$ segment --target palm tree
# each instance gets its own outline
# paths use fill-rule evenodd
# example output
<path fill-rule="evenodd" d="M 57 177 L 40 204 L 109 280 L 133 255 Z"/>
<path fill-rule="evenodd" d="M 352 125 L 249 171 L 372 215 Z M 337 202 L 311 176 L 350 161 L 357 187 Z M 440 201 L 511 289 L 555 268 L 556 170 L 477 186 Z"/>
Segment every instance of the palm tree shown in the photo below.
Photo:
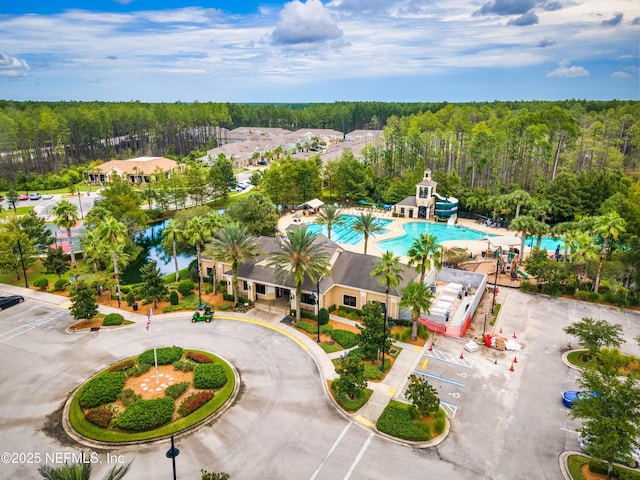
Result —
<path fill-rule="evenodd" d="M 300 307 L 302 292 L 302 286 L 306 277 L 315 284 L 320 277 L 330 274 L 329 256 L 321 245 L 313 243 L 317 236 L 308 232 L 305 226 L 299 226 L 286 232 L 286 236 L 281 240 L 280 249 L 270 255 L 267 265 L 275 267 L 276 271 L 276 278 L 282 278 L 286 279 L 292 276 L 296 292 L 295 296 L 296 308 L 296 321 L 300 320 L 301 316 Z"/>
<path fill-rule="evenodd" d="M 519 189 L 515 190 L 508 195 L 508 201 L 516 204 L 515 214 L 515 218 L 519 218 L 521 206 L 525 203 L 528 202 L 530 198 L 530 194 L 523 190 Z"/>
<path fill-rule="evenodd" d="M 53 467 L 49 465 L 43 465 L 38 468 L 38 472 L 44 480 L 90 480 L 92 464 L 89 462 L 86 463 L 65 465 L 58 467 Z M 131 463 L 124 465 L 115 465 L 103 478 L 103 480 L 121 480 L 128 473 Z"/>
<path fill-rule="evenodd" d="M 400 263 L 400 257 L 395 256 L 392 252 L 388 251 L 384 253 L 382 257 L 374 262 L 374 268 L 371 273 L 371 277 L 379 277 L 380 284 L 385 286 L 386 301 L 387 312 L 389 305 L 389 293 L 391 288 L 396 288 L 402 280 L 401 274 L 403 269 Z"/>
<path fill-rule="evenodd" d="M 523 260 L 524 254 L 525 242 L 527 237 L 529 233 L 535 230 L 538 222 L 536 219 L 528 215 L 522 215 L 512 221 L 509 227 L 510 229 L 520 233 L 521 239 L 521 247 L 519 256 L 518 261 L 518 265 L 521 265 Z"/>
<path fill-rule="evenodd" d="M 364 213 L 357 217 L 351 227 L 355 231 L 362 233 L 364 237 L 364 253 L 366 256 L 367 250 L 368 239 L 370 235 L 375 236 L 376 233 L 380 233 L 385 231 L 384 227 L 380 223 L 379 219 L 375 217 L 370 213 Z"/>
<path fill-rule="evenodd" d="M 81 244 L 83 251 L 83 257 L 86 261 L 90 261 L 93 265 L 94 273 L 98 273 L 98 262 L 104 253 L 104 249 L 102 239 L 98 234 L 97 229 L 86 229 L 81 240 Z"/>
<path fill-rule="evenodd" d="M 184 235 L 185 239 L 196 247 L 196 255 L 198 279 L 198 286 L 200 291 L 202 283 L 202 262 L 201 255 L 202 249 L 205 243 L 210 237 L 211 234 L 208 226 L 208 222 L 202 217 L 193 217 L 187 221 L 186 227 L 184 231 Z"/>
<path fill-rule="evenodd" d="M 440 250 L 436 237 L 424 232 L 417 238 L 415 238 L 407 253 L 410 258 L 409 262 L 409 266 L 415 265 L 416 271 L 420 273 L 420 283 L 423 283 L 428 261 L 430 265 L 431 258 L 437 254 Z"/>
<path fill-rule="evenodd" d="M 163 239 L 170 239 L 172 246 L 172 251 L 174 260 L 175 270 L 175 281 L 179 283 L 179 268 L 177 250 L 177 243 L 182 239 L 184 232 L 180 223 L 180 222 L 174 219 L 168 222 L 162 232 Z"/>
<path fill-rule="evenodd" d="M 116 292 L 118 296 L 118 303 L 119 305 L 121 300 L 120 295 L 119 270 L 118 264 L 119 255 L 122 255 L 122 249 L 126 243 L 127 235 L 127 227 L 121 222 L 112 217 L 109 217 L 97 226 L 98 235 L 104 239 L 104 241 L 108 243 L 110 247 L 113 265 L 115 283 L 116 287 Z"/>
<path fill-rule="evenodd" d="M 232 284 L 234 299 L 234 303 L 237 304 L 239 296 L 238 287 L 238 276 L 239 264 L 254 258 L 258 255 L 258 245 L 254 237 L 249 234 L 247 228 L 236 222 L 231 222 L 215 233 L 209 251 L 215 261 L 230 263 L 232 270 Z"/>
<path fill-rule="evenodd" d="M 417 335 L 417 324 L 421 311 L 425 311 L 430 314 L 430 309 L 433 303 L 434 295 L 431 289 L 422 282 L 411 281 L 402 291 L 402 297 L 400 302 L 400 306 L 412 307 L 411 319 L 412 325 L 411 339 L 416 341 Z"/>
<path fill-rule="evenodd" d="M 73 204 L 65 200 L 61 200 L 52 210 L 53 214 L 56 215 L 54 222 L 59 228 L 65 228 L 67 233 L 70 248 L 71 262 L 74 269 L 78 268 L 77 267 L 74 250 L 72 243 L 72 237 L 71 230 L 77 223 L 79 219 L 78 212 L 78 208 Z"/>
<path fill-rule="evenodd" d="M 582 274 L 586 269 L 588 262 L 596 260 L 598 257 L 595 244 L 595 238 L 588 233 L 580 232 L 575 235 L 576 236 L 571 238 L 571 252 L 569 256 L 570 260 L 575 261 L 578 267 L 578 271 L 577 276 L 578 280 L 582 280 Z"/>
<path fill-rule="evenodd" d="M 324 204 L 321 208 L 320 212 L 318 213 L 315 224 L 316 223 L 320 225 L 326 225 L 328 234 L 327 235 L 328 238 L 331 239 L 331 231 L 333 226 L 338 226 L 344 224 L 344 217 L 338 210 L 334 205 L 328 205 Z"/>
<path fill-rule="evenodd" d="M 594 286 L 594 292 L 598 292 L 602 268 L 607 255 L 607 251 L 610 240 L 617 240 L 620 234 L 625 232 L 626 222 L 617 212 L 613 211 L 604 215 L 597 217 L 594 227 L 594 233 L 598 235 L 602 239 L 602 243 Z"/>

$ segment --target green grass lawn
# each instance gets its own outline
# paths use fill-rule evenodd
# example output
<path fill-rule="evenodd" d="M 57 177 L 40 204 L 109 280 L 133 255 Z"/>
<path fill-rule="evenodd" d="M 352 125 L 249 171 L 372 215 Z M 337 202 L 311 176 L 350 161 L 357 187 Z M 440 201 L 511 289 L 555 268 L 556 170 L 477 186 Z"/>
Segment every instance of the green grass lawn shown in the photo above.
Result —
<path fill-rule="evenodd" d="M 619 354 L 621 362 L 620 374 L 625 376 L 632 375 L 640 376 L 640 359 L 637 358 L 631 355 L 627 355 Z M 589 369 L 599 368 L 597 361 L 593 360 L 585 360 L 585 354 L 588 350 L 576 350 L 568 354 L 567 359 L 571 364 L 581 368 L 591 368 Z"/>

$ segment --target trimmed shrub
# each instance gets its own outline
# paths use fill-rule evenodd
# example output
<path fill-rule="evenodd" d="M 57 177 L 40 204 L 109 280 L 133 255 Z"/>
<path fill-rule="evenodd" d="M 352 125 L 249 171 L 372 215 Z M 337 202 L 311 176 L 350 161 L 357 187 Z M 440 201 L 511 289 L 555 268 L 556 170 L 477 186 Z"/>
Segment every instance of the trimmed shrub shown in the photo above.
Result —
<path fill-rule="evenodd" d="M 125 384 L 126 377 L 123 372 L 106 372 L 94 378 L 87 383 L 80 394 L 79 403 L 82 408 L 93 408 L 116 401 Z"/>
<path fill-rule="evenodd" d="M 186 372 L 193 371 L 195 367 L 195 364 L 191 362 L 179 360 L 173 363 L 173 367 L 177 370 Z"/>
<path fill-rule="evenodd" d="M 102 322 L 102 326 L 115 326 L 122 325 L 124 319 L 122 315 L 118 313 L 112 313 L 105 316 Z"/>
<path fill-rule="evenodd" d="M 595 292 L 579 290 L 578 289 L 575 293 L 576 300 L 577 299 L 583 301 L 595 302 L 599 302 L 600 300 L 600 294 Z"/>
<path fill-rule="evenodd" d="M 228 310 L 232 308 L 232 305 L 229 303 L 225 302 L 217 306 L 217 308 L 221 311 L 225 311 Z"/>
<path fill-rule="evenodd" d="M 414 422 L 411 411 L 413 406 L 394 401 L 391 401 L 384 410 L 377 421 L 376 427 L 381 431 L 395 437 L 411 441 L 422 441 L 429 440 L 431 436 L 429 425 L 423 422 Z"/>
<path fill-rule="evenodd" d="M 189 382 L 181 382 L 181 383 L 170 385 L 165 389 L 165 395 L 174 399 L 176 399 L 189 387 Z"/>
<path fill-rule="evenodd" d="M 191 413 L 199 408 L 207 402 L 214 397 L 214 392 L 207 390 L 206 391 L 194 392 L 190 394 L 183 400 L 178 408 L 178 414 L 184 417 Z"/>
<path fill-rule="evenodd" d="M 446 426 L 446 412 L 441 408 L 436 412 L 433 427 L 435 435 L 440 435 L 445 430 Z"/>
<path fill-rule="evenodd" d="M 86 419 L 90 422 L 98 426 L 103 428 L 107 428 L 111 422 L 114 416 L 112 409 L 105 407 L 99 407 L 94 409 L 88 410 L 84 414 Z"/>
<path fill-rule="evenodd" d="M 338 310 L 340 316 L 354 320 L 360 317 L 361 312 L 357 309 L 345 306 L 340 306 Z"/>
<path fill-rule="evenodd" d="M 184 297 L 189 295 L 194 292 L 195 285 L 193 281 L 189 280 L 182 280 L 178 285 L 177 289 L 183 296 Z"/>
<path fill-rule="evenodd" d="M 198 363 L 213 363 L 213 360 L 208 356 L 200 353 L 189 351 L 186 354 L 186 358 L 187 358 L 194 361 Z"/>
<path fill-rule="evenodd" d="M 193 384 L 196 388 L 203 389 L 218 389 L 225 385 L 227 381 L 226 373 L 223 365 L 218 363 L 208 364 L 197 364 L 194 370 Z"/>
<path fill-rule="evenodd" d="M 129 376 L 137 377 L 142 375 L 150 370 L 152 365 L 150 364 L 137 362 L 139 363 L 125 372 Z"/>
<path fill-rule="evenodd" d="M 128 359 L 110 367 L 109 372 L 113 372 L 124 371 L 134 366 L 135 362 L 131 359 Z"/>
<path fill-rule="evenodd" d="M 209 284 L 211 283 L 206 283 L 204 286 L 204 293 L 207 294 L 211 294 L 213 291 L 213 285 Z"/>
<path fill-rule="evenodd" d="M 127 407 L 131 405 L 137 401 L 141 399 L 141 395 L 136 394 L 133 389 L 127 388 L 120 393 L 119 398 L 125 407 Z"/>
<path fill-rule="evenodd" d="M 129 291 L 126 295 L 126 301 L 129 306 L 131 306 L 136 300 L 135 295 L 133 291 Z"/>
<path fill-rule="evenodd" d="M 157 362 L 158 365 L 165 365 L 172 364 L 182 358 L 183 350 L 181 347 L 173 346 L 171 347 L 156 348 Z M 149 349 L 138 356 L 138 362 L 153 365 L 155 364 L 154 355 L 154 349 Z"/>
<path fill-rule="evenodd" d="M 329 311 L 324 308 L 319 309 L 318 322 L 322 325 L 328 324 L 329 320 Z"/>
<path fill-rule="evenodd" d="M 171 305 L 178 305 L 179 301 L 179 297 L 177 292 L 174 290 L 172 290 L 169 295 L 169 301 Z"/>
<path fill-rule="evenodd" d="M 163 397 L 150 400 L 140 400 L 127 407 L 113 422 L 115 426 L 126 430 L 141 431 L 153 429 L 170 421 L 175 409 L 175 404 L 173 399 L 169 397 Z"/>
<path fill-rule="evenodd" d="M 359 340 L 359 336 L 355 333 L 347 330 L 337 329 L 333 329 L 330 334 L 332 339 L 342 346 L 342 347 L 347 349 L 353 347 L 357 344 Z"/>
<path fill-rule="evenodd" d="M 59 279 L 55 281 L 54 285 L 54 289 L 57 291 L 61 291 L 65 290 L 66 286 L 68 285 L 68 281 L 65 279 Z"/>
<path fill-rule="evenodd" d="M 122 293 L 128 296 L 129 293 L 132 293 L 131 288 L 128 286 L 122 286 L 121 284 L 120 289 L 121 293 Z"/>
<path fill-rule="evenodd" d="M 32 282 L 32 285 L 41 289 L 41 290 L 45 290 L 48 288 L 49 282 L 48 278 L 44 277 L 41 277 Z"/>

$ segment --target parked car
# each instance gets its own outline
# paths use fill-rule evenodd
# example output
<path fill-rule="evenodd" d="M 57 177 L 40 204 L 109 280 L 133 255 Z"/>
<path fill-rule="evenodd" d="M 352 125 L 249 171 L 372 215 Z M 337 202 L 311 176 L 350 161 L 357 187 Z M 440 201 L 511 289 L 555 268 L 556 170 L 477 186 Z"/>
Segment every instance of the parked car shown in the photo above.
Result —
<path fill-rule="evenodd" d="M 21 194 L 18 196 L 18 200 L 20 201 L 24 201 L 29 200 L 29 195 L 25 194 Z"/>
<path fill-rule="evenodd" d="M 593 396 L 595 397 L 600 396 L 595 392 L 588 392 L 582 391 L 571 390 L 563 392 L 562 397 L 562 402 L 565 407 L 570 408 L 572 407 L 574 402 L 579 399 L 583 399 L 589 396 Z"/>
<path fill-rule="evenodd" d="M 631 458 L 627 461 L 620 459 L 616 462 L 631 468 L 637 468 L 640 464 L 640 448 L 634 448 L 631 454 Z M 590 437 L 584 437 L 581 435 L 578 436 L 579 445 L 584 453 L 589 454 L 589 449 Z"/>
<path fill-rule="evenodd" d="M 34 192 L 29 195 L 29 200 L 39 200 L 43 197 L 38 192 Z"/>
<path fill-rule="evenodd" d="M 19 295 L 14 295 L 10 296 L 1 296 L 0 299 L 0 311 L 20 303 L 24 302 L 24 297 Z"/>
<path fill-rule="evenodd" d="M 42 199 L 51 199 L 53 198 L 53 194 L 43 194 L 42 197 Z"/>
<path fill-rule="evenodd" d="M 265 166 L 268 165 L 268 162 L 263 160 L 259 161 L 256 163 L 259 165 Z"/>

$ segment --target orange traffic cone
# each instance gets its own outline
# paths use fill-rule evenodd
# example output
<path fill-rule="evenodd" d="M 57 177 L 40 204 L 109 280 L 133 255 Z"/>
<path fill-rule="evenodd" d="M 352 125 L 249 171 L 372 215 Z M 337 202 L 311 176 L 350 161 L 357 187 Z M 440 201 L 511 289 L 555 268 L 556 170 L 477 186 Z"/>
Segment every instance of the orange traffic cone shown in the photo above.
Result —
<path fill-rule="evenodd" d="M 433 343 L 431 343 L 428 350 L 431 351 L 433 350 Z"/>
<path fill-rule="evenodd" d="M 514 339 L 517 338 L 516 333 L 514 330 L 513 337 Z"/>
<path fill-rule="evenodd" d="M 513 363 L 517 363 L 517 356 L 514 356 L 514 358 Z"/>
<path fill-rule="evenodd" d="M 500 327 L 499 333 L 502 334 L 503 332 L 502 327 Z"/>
<path fill-rule="evenodd" d="M 511 366 L 509 370 L 509 371 L 513 372 L 514 371 L 514 367 L 513 362 L 512 362 Z"/>
<path fill-rule="evenodd" d="M 462 359 L 464 358 L 463 352 L 462 351 L 459 358 Z"/>

